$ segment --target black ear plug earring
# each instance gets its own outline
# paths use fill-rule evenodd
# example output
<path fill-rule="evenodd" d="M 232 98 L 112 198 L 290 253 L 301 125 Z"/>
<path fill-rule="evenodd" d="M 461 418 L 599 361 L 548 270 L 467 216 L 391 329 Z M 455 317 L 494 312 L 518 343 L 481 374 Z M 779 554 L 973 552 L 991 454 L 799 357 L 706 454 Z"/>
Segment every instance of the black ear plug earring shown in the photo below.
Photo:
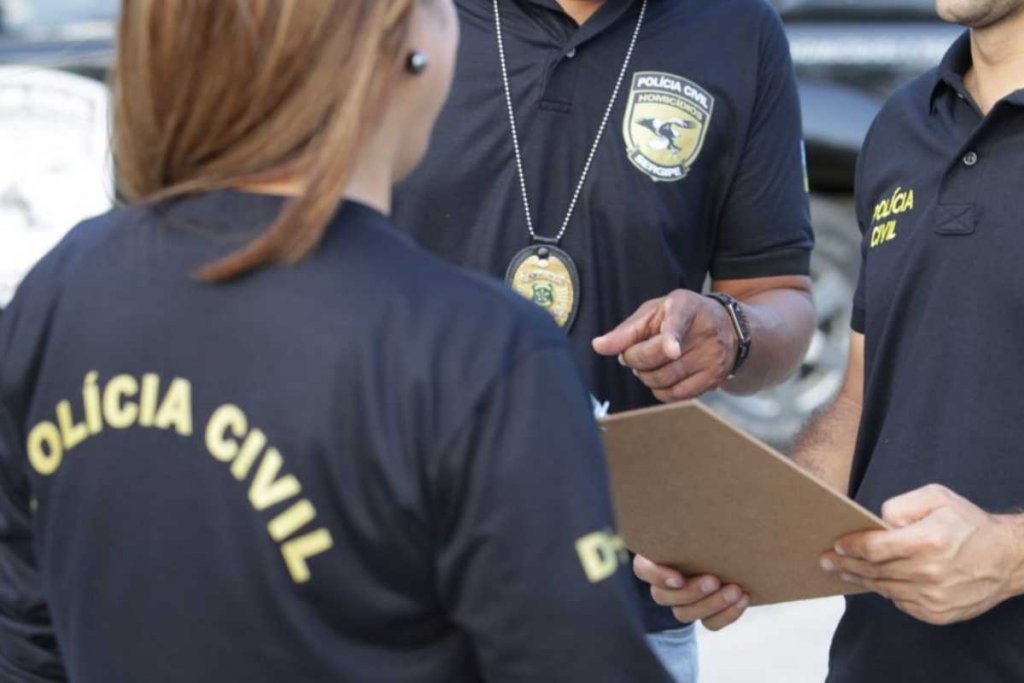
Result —
<path fill-rule="evenodd" d="M 428 60 L 426 54 L 420 51 L 413 51 L 408 57 L 406 65 L 407 72 L 413 75 L 420 75 L 425 71 L 428 65 Z"/>

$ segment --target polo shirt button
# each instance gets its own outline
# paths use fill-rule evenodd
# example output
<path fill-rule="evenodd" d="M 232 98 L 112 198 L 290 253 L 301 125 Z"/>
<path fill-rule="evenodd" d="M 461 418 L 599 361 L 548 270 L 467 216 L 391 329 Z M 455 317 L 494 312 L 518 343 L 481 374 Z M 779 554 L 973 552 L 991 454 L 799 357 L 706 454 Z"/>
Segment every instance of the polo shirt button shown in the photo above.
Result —
<path fill-rule="evenodd" d="M 573 59 L 576 55 L 576 48 L 574 47 L 569 49 L 564 53 L 566 58 L 571 59 Z"/>
<path fill-rule="evenodd" d="M 972 167 L 977 164 L 979 158 L 977 153 L 973 151 L 968 151 L 964 156 L 962 160 L 965 166 Z"/>

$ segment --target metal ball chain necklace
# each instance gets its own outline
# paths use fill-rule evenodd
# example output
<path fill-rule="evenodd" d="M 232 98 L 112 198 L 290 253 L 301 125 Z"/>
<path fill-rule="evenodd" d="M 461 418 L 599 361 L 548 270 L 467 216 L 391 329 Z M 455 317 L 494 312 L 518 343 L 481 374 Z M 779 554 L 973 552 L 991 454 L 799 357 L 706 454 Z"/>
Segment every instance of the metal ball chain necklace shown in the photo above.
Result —
<path fill-rule="evenodd" d="M 648 0 L 643 0 L 635 28 L 613 91 L 559 232 L 553 237 L 538 235 L 534 227 L 527 190 L 524 167 L 512 99 L 499 4 L 499 0 L 493 0 L 494 15 L 501 72 L 510 125 L 514 153 L 527 227 L 531 238 L 531 245 L 517 253 L 510 264 L 506 274 L 506 281 L 514 290 L 548 310 L 560 326 L 567 330 L 571 328 L 579 308 L 580 290 L 578 271 L 571 257 L 558 246 L 567 231 L 605 130 L 609 121 L 634 52 L 647 10 Z"/>

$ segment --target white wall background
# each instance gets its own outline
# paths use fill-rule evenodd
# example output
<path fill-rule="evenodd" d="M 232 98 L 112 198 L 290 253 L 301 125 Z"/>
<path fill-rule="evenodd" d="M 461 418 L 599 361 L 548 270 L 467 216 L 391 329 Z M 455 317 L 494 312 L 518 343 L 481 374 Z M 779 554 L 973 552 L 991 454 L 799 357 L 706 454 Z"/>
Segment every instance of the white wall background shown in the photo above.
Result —
<path fill-rule="evenodd" d="M 751 609 L 739 622 L 719 632 L 700 630 L 701 668 L 700 683 L 822 683 L 827 673 L 828 650 L 832 635 L 845 606 L 842 598 L 825 599 Z"/>

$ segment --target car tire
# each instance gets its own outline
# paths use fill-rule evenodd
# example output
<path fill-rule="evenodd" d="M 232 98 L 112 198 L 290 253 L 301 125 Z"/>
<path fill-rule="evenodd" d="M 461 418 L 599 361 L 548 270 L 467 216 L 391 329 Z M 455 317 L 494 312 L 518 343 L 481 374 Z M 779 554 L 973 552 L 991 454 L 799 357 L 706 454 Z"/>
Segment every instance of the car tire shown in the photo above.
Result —
<path fill-rule="evenodd" d="M 850 312 L 860 266 L 860 234 L 855 218 L 852 200 L 847 196 L 811 195 L 811 215 L 816 237 L 816 246 L 812 257 L 811 270 L 817 318 L 817 326 L 806 358 L 792 378 L 780 385 L 753 396 L 737 397 L 719 391 L 705 396 L 702 400 L 725 419 L 762 440 L 784 450 L 788 448 L 809 416 L 832 401 L 841 386 L 846 369 L 850 331 Z"/>

